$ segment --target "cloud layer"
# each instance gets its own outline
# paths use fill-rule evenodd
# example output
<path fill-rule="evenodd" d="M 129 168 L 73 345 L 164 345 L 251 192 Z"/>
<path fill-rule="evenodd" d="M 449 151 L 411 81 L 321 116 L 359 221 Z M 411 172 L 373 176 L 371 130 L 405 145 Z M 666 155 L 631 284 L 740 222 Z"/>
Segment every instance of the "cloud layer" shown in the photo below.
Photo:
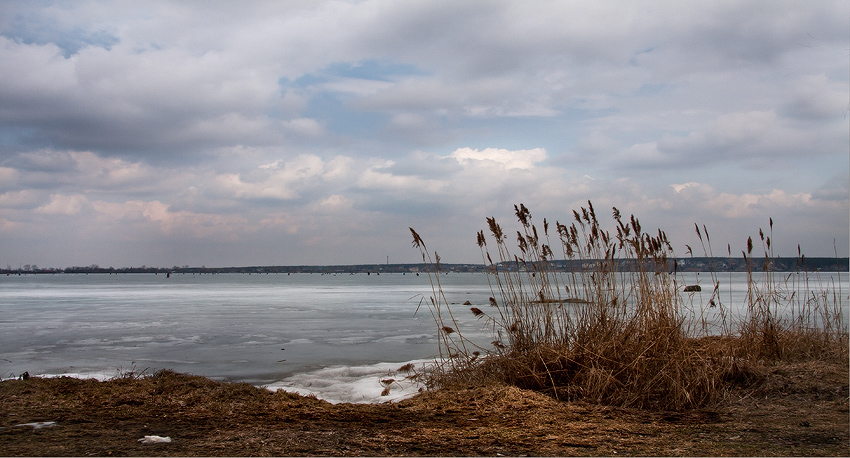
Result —
<path fill-rule="evenodd" d="M 795 255 L 797 243 L 811 256 L 848 253 L 848 161 L 848 80 L 848 4 L 841 2 L 778 3 L 774 2 L 406 2 L 367 1 L 361 2 L 262 2 L 204 5 L 181 2 L 6 2 L 0 12 L 0 208 L 1 265 L 200 265 L 333 264 L 418 261 L 406 229 L 412 225 L 447 262 L 479 262 L 473 235 L 490 215 L 510 224 L 513 204 L 523 202 L 538 218 L 567 219 L 573 209 L 591 199 L 597 209 L 614 206 L 668 232 L 678 250 L 694 242 L 693 223 L 706 224 L 719 251 L 739 248 L 773 217 L 776 248 L 784 255 Z"/>

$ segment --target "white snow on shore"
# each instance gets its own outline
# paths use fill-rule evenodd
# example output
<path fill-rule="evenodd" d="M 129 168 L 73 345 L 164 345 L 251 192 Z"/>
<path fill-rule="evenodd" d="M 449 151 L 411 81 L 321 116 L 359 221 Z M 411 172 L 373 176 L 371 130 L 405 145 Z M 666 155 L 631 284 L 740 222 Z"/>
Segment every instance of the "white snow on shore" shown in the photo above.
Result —
<path fill-rule="evenodd" d="M 411 397 L 419 392 L 422 387 L 412 376 L 416 373 L 425 373 L 433 360 L 416 360 L 405 363 L 380 363 L 371 365 L 351 366 L 333 366 L 305 373 L 296 374 L 278 382 L 265 385 L 265 388 L 272 390 L 282 390 L 307 396 L 312 395 L 332 403 L 376 403 L 397 401 Z M 399 368 L 412 363 L 416 372 L 401 372 Z"/>

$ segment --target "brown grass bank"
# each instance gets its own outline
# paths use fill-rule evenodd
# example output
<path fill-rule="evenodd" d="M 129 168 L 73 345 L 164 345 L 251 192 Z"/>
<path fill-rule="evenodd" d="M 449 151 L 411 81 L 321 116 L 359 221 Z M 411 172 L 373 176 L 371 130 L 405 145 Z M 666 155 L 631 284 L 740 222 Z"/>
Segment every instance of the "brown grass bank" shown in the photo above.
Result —
<path fill-rule="evenodd" d="M 809 362 L 779 363 L 758 376 L 758 383 L 728 390 L 722 399 L 712 405 L 681 411 L 624 408 L 583 401 L 566 402 L 532 391 L 505 385 L 458 387 L 427 392 L 396 404 L 334 405 L 317 399 L 164 371 L 147 378 L 119 379 L 103 382 L 65 378 L 0 381 L 0 454 L 7 456 L 440 456 L 604 456 L 627 455 L 660 456 L 850 456 L 847 364 Z M 147 435 L 170 436 L 171 443 L 144 444 L 137 441 Z M 56 422 L 38 429 L 26 423 Z"/>

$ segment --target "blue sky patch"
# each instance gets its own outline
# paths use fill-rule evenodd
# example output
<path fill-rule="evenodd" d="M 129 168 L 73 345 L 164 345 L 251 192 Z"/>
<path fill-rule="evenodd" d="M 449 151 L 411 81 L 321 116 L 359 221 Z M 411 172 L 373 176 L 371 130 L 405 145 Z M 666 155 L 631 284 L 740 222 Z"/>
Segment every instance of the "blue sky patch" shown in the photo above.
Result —
<path fill-rule="evenodd" d="M 305 88 L 342 78 L 347 78 L 380 81 L 392 81 L 400 77 L 411 76 L 426 76 L 431 74 L 412 65 L 381 60 L 365 60 L 358 62 L 342 62 L 334 63 L 318 71 L 302 75 L 293 80 L 283 77 L 278 80 L 279 84 L 283 87 Z"/>
<path fill-rule="evenodd" d="M 63 52 L 63 56 L 67 58 L 79 52 L 80 49 L 91 46 L 101 47 L 111 51 L 111 47 L 120 42 L 118 38 L 104 30 L 84 30 L 77 27 L 68 29 L 50 19 L 46 19 L 36 16 L 25 17 L 21 15 L 17 15 L 4 31 L 2 35 L 12 40 L 27 44 L 45 45 L 51 43 L 59 47 Z"/>

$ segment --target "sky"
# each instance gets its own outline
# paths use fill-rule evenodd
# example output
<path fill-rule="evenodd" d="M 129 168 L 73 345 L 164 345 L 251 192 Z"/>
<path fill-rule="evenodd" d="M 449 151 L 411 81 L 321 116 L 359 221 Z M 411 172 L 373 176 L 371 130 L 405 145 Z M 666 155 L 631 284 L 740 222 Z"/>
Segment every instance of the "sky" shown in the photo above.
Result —
<path fill-rule="evenodd" d="M 446 263 L 482 263 L 475 235 L 494 216 L 510 235 L 519 228 L 512 210 L 520 202 L 531 210 L 534 222 L 572 222 L 572 211 L 592 203 L 604 226 L 613 230 L 612 207 L 639 219 L 644 230 L 665 230 L 677 256 L 704 255 L 693 226 L 708 229 L 713 254 L 739 256 L 749 238 L 773 223 L 772 249 L 778 256 L 796 256 L 798 244 L 805 256 L 847 256 L 850 230 L 850 1 L 534 1 L 418 0 L 201 2 L 197 1 L 4 1 L 0 12 L 0 266 L 239 266 L 404 263 L 422 261 L 408 228 L 412 226 Z"/>

